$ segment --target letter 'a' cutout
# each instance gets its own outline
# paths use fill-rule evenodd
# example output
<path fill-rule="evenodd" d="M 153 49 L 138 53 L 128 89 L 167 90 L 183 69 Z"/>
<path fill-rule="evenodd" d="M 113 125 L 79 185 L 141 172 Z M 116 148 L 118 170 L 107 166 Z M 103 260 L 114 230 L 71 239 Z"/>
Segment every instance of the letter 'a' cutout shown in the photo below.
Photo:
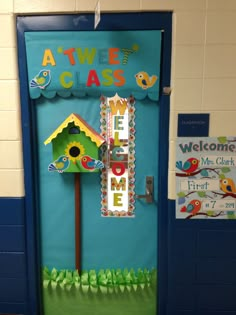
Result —
<path fill-rule="evenodd" d="M 102 147 L 102 161 L 106 167 L 102 170 L 101 181 L 102 200 L 101 203 L 101 215 L 104 217 L 134 217 L 134 205 L 135 161 L 135 124 L 134 120 L 135 116 L 134 98 L 120 98 L 117 93 L 114 97 L 109 98 L 101 97 L 101 134 L 106 140 L 106 145 Z"/>

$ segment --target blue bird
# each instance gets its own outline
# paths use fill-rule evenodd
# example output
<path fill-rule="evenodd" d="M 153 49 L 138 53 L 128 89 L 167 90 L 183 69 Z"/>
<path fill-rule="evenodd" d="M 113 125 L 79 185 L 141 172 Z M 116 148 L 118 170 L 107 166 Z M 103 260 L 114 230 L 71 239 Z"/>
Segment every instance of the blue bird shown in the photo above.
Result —
<path fill-rule="evenodd" d="M 51 75 L 50 70 L 41 70 L 30 82 L 30 87 L 32 88 L 36 88 L 45 89 L 49 84 L 51 80 Z"/>
<path fill-rule="evenodd" d="M 63 173 L 69 166 L 70 165 L 70 161 L 68 157 L 64 155 L 61 156 L 56 160 L 52 163 L 50 163 L 48 167 L 48 171 L 52 172 L 53 171 L 58 171 L 59 173 Z"/>

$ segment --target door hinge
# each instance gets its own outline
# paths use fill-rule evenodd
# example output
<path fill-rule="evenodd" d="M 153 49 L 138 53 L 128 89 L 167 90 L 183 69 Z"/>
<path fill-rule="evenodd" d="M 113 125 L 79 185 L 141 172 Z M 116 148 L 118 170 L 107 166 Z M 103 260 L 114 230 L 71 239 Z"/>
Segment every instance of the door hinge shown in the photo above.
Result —
<path fill-rule="evenodd" d="M 170 95 L 172 91 L 172 88 L 170 87 L 163 87 L 163 94 L 166 95 Z"/>

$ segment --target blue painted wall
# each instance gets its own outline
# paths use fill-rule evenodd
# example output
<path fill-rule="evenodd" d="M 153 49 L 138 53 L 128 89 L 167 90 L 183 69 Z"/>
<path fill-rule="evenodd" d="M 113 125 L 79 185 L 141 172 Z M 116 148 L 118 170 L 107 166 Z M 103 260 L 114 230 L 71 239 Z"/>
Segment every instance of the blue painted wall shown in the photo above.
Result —
<path fill-rule="evenodd" d="M 236 220 L 175 220 L 175 201 L 169 201 L 168 238 L 168 281 L 167 310 L 167 315 L 225 315 L 236 314 L 236 301 L 235 297 L 236 291 L 236 253 L 235 249 L 236 235 Z"/>
<path fill-rule="evenodd" d="M 25 215 L 24 198 L 0 198 L 0 314 L 8 313 L 25 314 L 27 301 L 27 280 L 26 282 L 27 274 L 25 240 Z"/>

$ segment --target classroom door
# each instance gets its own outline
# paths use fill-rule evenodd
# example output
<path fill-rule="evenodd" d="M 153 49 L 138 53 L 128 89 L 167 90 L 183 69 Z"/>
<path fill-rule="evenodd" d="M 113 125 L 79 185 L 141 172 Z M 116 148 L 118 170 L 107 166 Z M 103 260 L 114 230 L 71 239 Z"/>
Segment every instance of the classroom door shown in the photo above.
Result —
<path fill-rule="evenodd" d="M 164 103 L 169 103 L 161 91 L 159 100 L 153 100 L 153 97 L 135 97 L 132 109 L 132 120 L 126 119 L 129 132 L 131 127 L 135 130 L 132 141 L 132 156 L 135 167 L 131 177 L 134 192 L 132 196 L 134 209 L 132 216 L 112 215 L 105 216 L 101 209 L 102 198 L 101 189 L 101 173 L 80 173 L 80 190 L 75 184 L 75 173 L 50 172 L 49 165 L 56 165 L 52 145 L 45 145 L 45 139 L 59 137 L 68 125 L 65 121 L 72 113 L 78 114 L 96 133 L 100 133 L 102 120 L 101 114 L 102 100 L 97 94 L 84 96 L 73 94 L 54 93 L 48 94 L 42 88 L 40 97 L 36 97 L 31 104 L 34 108 L 34 126 L 36 133 L 34 137 L 36 163 L 38 207 L 41 265 L 43 269 L 43 306 L 44 314 L 49 315 L 79 312 L 83 314 L 109 314 L 117 310 L 118 314 L 140 314 L 154 315 L 157 311 L 157 274 L 161 260 L 158 254 L 163 245 L 159 247 L 158 235 L 162 235 L 160 206 L 167 197 L 167 161 L 168 149 L 162 149 L 164 153 L 160 152 L 160 140 L 166 141 L 165 146 L 167 147 L 168 124 L 162 125 L 168 118 L 168 110 L 163 110 Z M 75 263 L 76 258 L 75 225 L 75 199 L 79 194 L 81 213 L 80 225 L 81 245 L 81 270 L 77 273 Z M 141 15 L 123 16 L 127 24 L 126 29 L 136 29 L 138 18 L 142 20 L 147 30 L 157 29 L 155 15 Z M 117 15 L 105 15 L 102 29 L 108 30 L 114 27 L 114 21 L 120 21 Z M 85 18 L 68 16 L 63 19 L 59 16 L 60 22 L 76 26 Z M 67 70 L 65 75 L 60 77 L 64 84 L 69 86 L 72 77 Z M 160 71 L 160 92 L 169 76 Z M 67 153 L 73 148 L 84 150 L 78 142 L 72 141 Z M 54 58 L 48 53 L 43 61 L 53 63 Z M 53 23 L 50 30 L 59 29 Z M 85 36 L 97 36 L 92 31 Z M 142 79 L 140 84 L 146 84 L 148 79 Z M 97 77 L 93 76 L 91 80 L 96 84 Z M 58 52 L 63 51 L 63 47 L 58 46 Z M 29 77 L 28 81 L 33 84 L 34 79 Z M 161 51 L 167 46 L 164 41 Z M 72 55 L 66 52 L 71 62 Z M 125 144 L 131 149 L 130 141 Z M 106 298 L 106 292 L 112 294 Z M 162 67 L 166 68 L 166 60 Z M 118 110 L 118 117 L 122 115 Z M 86 16 L 91 24 L 90 17 Z M 80 78 L 77 72 L 76 79 Z M 144 36 L 146 30 L 142 30 Z M 120 153 L 114 156 L 120 157 Z M 162 178 L 161 184 L 158 178 Z M 119 204 L 120 198 L 115 205 Z"/>

